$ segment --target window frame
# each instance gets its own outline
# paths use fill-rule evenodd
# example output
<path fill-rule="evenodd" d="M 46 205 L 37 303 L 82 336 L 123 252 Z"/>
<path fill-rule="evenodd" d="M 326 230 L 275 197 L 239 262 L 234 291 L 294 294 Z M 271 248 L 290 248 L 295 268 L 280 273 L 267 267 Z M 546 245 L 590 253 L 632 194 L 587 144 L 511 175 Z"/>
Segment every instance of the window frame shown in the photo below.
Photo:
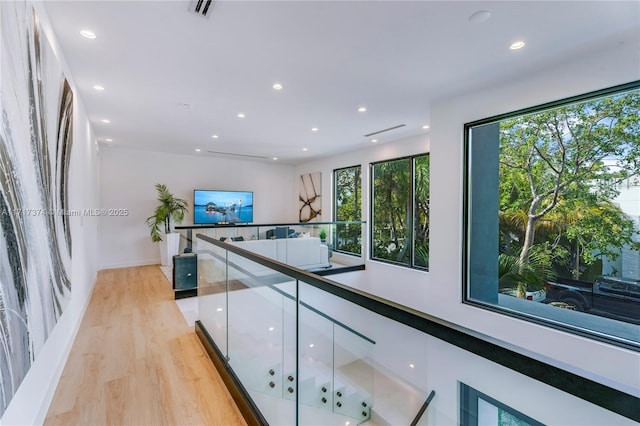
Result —
<path fill-rule="evenodd" d="M 525 422 L 531 426 L 544 426 L 544 424 L 513 408 L 493 398 L 462 382 L 459 382 L 459 424 L 462 426 L 478 426 L 479 422 L 479 400 L 482 400 L 518 419 Z"/>
<path fill-rule="evenodd" d="M 464 124 L 463 129 L 463 158 L 462 243 L 462 274 L 461 299 L 462 303 L 533 323 L 606 343 L 640 352 L 640 342 L 631 341 L 623 337 L 607 334 L 598 330 L 593 330 L 552 318 L 538 315 L 491 303 L 473 299 L 468 296 L 471 286 L 470 256 L 471 206 L 471 150 L 470 133 L 473 128 L 484 125 L 493 124 L 516 117 L 533 114 L 568 105 L 623 93 L 640 89 L 640 80 L 639 80 L 553 101 L 489 117 Z"/>
<path fill-rule="evenodd" d="M 415 270 L 429 272 L 429 266 L 425 267 L 415 265 L 415 217 L 416 211 L 415 188 L 415 158 L 428 157 L 430 161 L 430 152 L 423 153 L 392 158 L 369 163 L 369 255 L 369 260 L 384 263 Z M 408 264 L 382 258 L 374 257 L 374 216 L 375 212 L 374 193 L 375 182 L 374 169 L 375 165 L 399 161 L 408 160 L 410 165 L 410 181 L 409 196 L 411 200 L 411 214 L 409 215 L 411 222 L 407 228 L 411 239 L 411 243 L 409 247 L 409 262 Z"/>
<path fill-rule="evenodd" d="M 345 170 L 358 168 L 360 171 L 360 212 L 358 221 L 362 220 L 363 193 L 362 190 L 362 164 L 356 164 L 356 165 L 337 168 L 333 170 L 332 176 L 333 182 L 333 206 L 332 217 L 334 222 L 339 222 L 337 215 L 338 208 L 337 203 L 337 193 L 338 195 L 337 187 L 338 183 L 337 178 L 337 173 Z M 334 252 L 345 255 L 356 257 L 362 257 L 362 243 L 360 246 L 360 253 L 356 253 L 338 249 L 336 244 L 334 242 Z M 363 237 L 361 228 L 360 235 L 361 242 Z M 336 223 L 336 235 L 337 233 L 337 225 Z"/>

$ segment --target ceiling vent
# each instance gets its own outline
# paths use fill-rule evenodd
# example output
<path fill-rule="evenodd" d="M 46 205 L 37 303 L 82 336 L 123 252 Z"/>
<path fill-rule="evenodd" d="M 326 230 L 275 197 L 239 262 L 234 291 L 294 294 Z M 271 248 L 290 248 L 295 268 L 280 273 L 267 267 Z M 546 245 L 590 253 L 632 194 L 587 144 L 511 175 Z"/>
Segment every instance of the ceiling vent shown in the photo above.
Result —
<path fill-rule="evenodd" d="M 406 126 L 405 124 L 402 124 L 398 125 L 377 131 L 364 135 L 365 137 L 369 137 L 375 135 L 376 135 L 393 130 Z"/>
<path fill-rule="evenodd" d="M 264 156 L 260 156 L 244 154 L 230 153 L 226 152 L 212 151 L 208 150 L 207 152 L 212 154 L 221 155 L 250 158 L 259 159 L 268 159 L 268 157 Z"/>
<path fill-rule="evenodd" d="M 193 0 L 190 4 L 190 10 L 196 14 L 204 17 L 208 17 L 215 4 L 217 0 Z"/>

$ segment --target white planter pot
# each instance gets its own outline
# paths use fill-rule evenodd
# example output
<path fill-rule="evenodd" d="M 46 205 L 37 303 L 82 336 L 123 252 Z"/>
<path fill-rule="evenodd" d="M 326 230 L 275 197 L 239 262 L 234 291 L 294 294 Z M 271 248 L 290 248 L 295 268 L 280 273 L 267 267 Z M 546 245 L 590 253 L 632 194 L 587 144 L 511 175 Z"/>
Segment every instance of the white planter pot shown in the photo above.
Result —
<path fill-rule="evenodd" d="M 179 249 L 180 233 L 170 233 L 164 235 L 162 240 L 159 245 L 162 266 L 171 266 L 172 262 L 173 256 L 179 254 Z"/>

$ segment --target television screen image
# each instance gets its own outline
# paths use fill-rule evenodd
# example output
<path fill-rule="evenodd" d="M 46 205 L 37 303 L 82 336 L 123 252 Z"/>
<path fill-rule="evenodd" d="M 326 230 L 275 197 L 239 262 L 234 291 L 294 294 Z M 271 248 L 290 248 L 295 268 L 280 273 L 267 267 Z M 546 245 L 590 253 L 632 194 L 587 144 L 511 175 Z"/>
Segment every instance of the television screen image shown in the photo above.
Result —
<path fill-rule="evenodd" d="M 243 191 L 200 190 L 194 190 L 194 201 L 193 205 L 194 217 L 194 224 L 212 224 L 227 223 L 232 224 L 253 222 L 253 192 Z"/>

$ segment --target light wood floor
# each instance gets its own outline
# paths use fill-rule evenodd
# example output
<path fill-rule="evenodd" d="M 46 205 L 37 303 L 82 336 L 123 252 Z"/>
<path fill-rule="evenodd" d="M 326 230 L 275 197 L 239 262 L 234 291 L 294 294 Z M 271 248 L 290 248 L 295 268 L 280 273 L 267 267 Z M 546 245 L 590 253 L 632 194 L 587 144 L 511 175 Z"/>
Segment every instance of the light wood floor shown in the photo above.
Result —
<path fill-rule="evenodd" d="M 158 266 L 138 267 L 100 271 L 97 283 L 45 421 L 45 425 L 246 425 L 222 381 L 192 329 L 188 327 L 173 299 L 173 292 Z"/>

